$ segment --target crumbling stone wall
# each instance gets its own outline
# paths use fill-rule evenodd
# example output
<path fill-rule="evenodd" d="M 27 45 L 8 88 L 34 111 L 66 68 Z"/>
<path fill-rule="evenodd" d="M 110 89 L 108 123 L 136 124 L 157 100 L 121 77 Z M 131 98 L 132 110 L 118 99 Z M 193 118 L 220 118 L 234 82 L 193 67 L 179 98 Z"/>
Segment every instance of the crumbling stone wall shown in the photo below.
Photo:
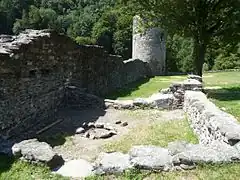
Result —
<path fill-rule="evenodd" d="M 211 102 L 207 98 L 205 94 L 199 91 L 198 92 L 192 91 L 186 91 L 184 99 L 184 109 L 188 115 L 188 119 L 194 131 L 198 137 L 200 144 L 206 145 L 211 143 L 215 141 L 218 141 L 233 145 L 240 141 L 240 125 L 236 119 L 231 115 L 223 111 L 222 111 Z"/>
<path fill-rule="evenodd" d="M 130 72 L 133 76 L 129 78 L 127 70 L 129 63 L 124 63 L 121 57 L 108 55 L 101 47 L 93 46 L 79 46 L 68 37 L 46 30 L 28 30 L 18 36 L 1 36 L 0 39 L 0 135 L 9 137 L 24 132 L 32 127 L 36 126 L 40 123 L 54 121 L 57 110 L 68 105 L 72 95 L 76 95 L 80 97 L 85 93 L 90 93 L 98 95 L 104 95 L 113 90 L 147 75 L 147 67 L 144 62 L 139 65 L 138 61 L 131 62 L 140 68 L 144 67 L 143 71 Z M 74 104 L 87 104 L 87 98 L 78 98 Z M 75 89 L 74 93 L 68 93 L 69 88 Z M 134 71 L 139 68 L 128 69 Z"/>

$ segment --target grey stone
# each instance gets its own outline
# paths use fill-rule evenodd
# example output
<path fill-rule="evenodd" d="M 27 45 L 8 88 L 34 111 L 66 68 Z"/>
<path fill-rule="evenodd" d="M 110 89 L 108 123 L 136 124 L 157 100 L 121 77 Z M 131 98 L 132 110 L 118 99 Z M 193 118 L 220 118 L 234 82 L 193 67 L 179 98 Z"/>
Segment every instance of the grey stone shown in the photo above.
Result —
<path fill-rule="evenodd" d="M 197 88 L 198 89 L 203 89 L 202 84 L 202 83 L 197 80 L 193 79 L 188 79 L 183 81 L 183 86 L 184 90 L 193 90 Z"/>
<path fill-rule="evenodd" d="M 56 171 L 56 173 L 66 177 L 79 178 L 85 178 L 94 174 L 93 171 L 93 166 L 88 162 L 82 159 L 77 159 L 79 160 L 73 160 L 66 162 L 65 163 L 61 168 Z"/>
<path fill-rule="evenodd" d="M 98 123 L 100 122 L 96 123 L 95 122 L 95 127 L 98 128 L 104 128 L 104 123 Z"/>
<path fill-rule="evenodd" d="M 92 133 L 93 135 L 94 133 L 94 137 L 97 139 L 103 138 L 102 139 L 113 137 L 111 136 L 118 134 L 116 132 L 112 130 L 98 129 L 94 129 L 94 131 L 90 132 L 90 137 Z"/>
<path fill-rule="evenodd" d="M 135 59 L 139 59 L 145 62 L 147 62 L 150 67 L 152 75 L 160 75 L 165 74 L 166 64 L 166 51 L 165 38 L 166 38 L 163 30 L 159 28 L 155 27 L 145 28 L 147 29 L 143 30 L 142 26 L 145 26 L 142 24 L 147 24 L 146 20 L 144 20 L 139 16 L 134 16 L 133 21 L 133 43 L 132 58 Z"/>
<path fill-rule="evenodd" d="M 123 123 L 119 120 L 120 121 L 116 121 L 115 124 L 119 124 Z"/>
<path fill-rule="evenodd" d="M 95 128 L 95 123 L 91 122 L 88 123 L 88 128 Z"/>
<path fill-rule="evenodd" d="M 175 142 L 171 142 L 169 143 L 167 149 L 168 147 L 169 152 L 171 155 L 175 155 L 179 153 L 183 152 L 190 148 L 191 148 L 192 144 L 189 143 L 185 141 L 173 141 Z"/>
<path fill-rule="evenodd" d="M 29 140 L 25 140 L 21 142 L 16 144 L 12 147 L 12 151 L 13 155 L 22 157 L 20 158 L 22 159 L 30 162 L 39 163 L 43 163 L 47 165 L 51 168 L 53 168 L 58 167 L 58 166 L 63 164 L 64 162 L 61 156 L 60 156 L 55 153 L 50 145 L 44 142 L 40 142 L 36 139 L 31 139 Z"/>
<path fill-rule="evenodd" d="M 173 165 L 172 162 L 172 155 L 171 157 L 167 149 L 159 147 L 153 146 L 135 146 L 130 150 L 129 154 L 131 159 L 131 162 L 134 166 L 135 167 L 142 169 L 153 170 L 167 170 L 171 169 Z"/>
<path fill-rule="evenodd" d="M 232 146 L 230 146 L 225 143 L 218 142 L 216 141 L 217 142 L 212 142 L 212 144 L 207 146 L 198 144 L 199 145 L 194 145 L 189 149 L 188 150 L 176 155 L 177 156 L 178 156 L 182 164 L 187 164 L 187 162 L 200 163 L 217 163 L 230 162 L 239 161 L 240 159 L 240 154 L 237 149 Z"/>
<path fill-rule="evenodd" d="M 85 129 L 82 127 L 80 127 L 76 129 L 76 134 L 81 134 L 85 132 Z"/>
<path fill-rule="evenodd" d="M 134 108 L 133 101 L 134 100 L 118 100 L 115 102 L 115 106 L 116 105 L 118 109 L 133 109 Z"/>
<path fill-rule="evenodd" d="M 238 143 L 233 146 L 239 151 L 240 154 L 240 142 L 238 142 Z"/>
<path fill-rule="evenodd" d="M 147 99 L 141 98 L 136 98 L 135 100 L 134 98 L 133 105 L 136 106 L 145 107 L 149 105 L 149 101 L 148 103 Z"/>
<path fill-rule="evenodd" d="M 154 104 L 152 105 L 158 108 L 168 108 L 166 109 L 170 108 L 173 102 L 174 98 L 173 94 L 166 94 L 156 93 L 158 94 L 154 94 L 148 99 L 151 104 Z"/>
<path fill-rule="evenodd" d="M 130 157 L 128 154 L 124 154 L 119 152 L 115 152 L 113 153 L 101 153 L 95 163 L 95 171 L 93 171 L 97 174 L 108 174 L 117 173 L 121 173 L 128 169 L 132 168 L 132 166 L 130 163 Z"/>
<path fill-rule="evenodd" d="M 128 122 L 124 122 L 120 125 L 124 127 L 127 126 L 128 126 Z"/>
<path fill-rule="evenodd" d="M 190 91 L 186 91 L 184 97 L 185 101 L 184 102 L 184 109 L 188 116 L 188 119 L 195 133 L 198 137 L 201 144 L 208 144 L 213 141 L 217 140 L 221 142 L 225 142 L 231 145 L 233 145 L 240 141 L 240 123 L 231 115 L 221 110 L 214 104 L 207 99 L 206 95 L 201 92 Z"/>

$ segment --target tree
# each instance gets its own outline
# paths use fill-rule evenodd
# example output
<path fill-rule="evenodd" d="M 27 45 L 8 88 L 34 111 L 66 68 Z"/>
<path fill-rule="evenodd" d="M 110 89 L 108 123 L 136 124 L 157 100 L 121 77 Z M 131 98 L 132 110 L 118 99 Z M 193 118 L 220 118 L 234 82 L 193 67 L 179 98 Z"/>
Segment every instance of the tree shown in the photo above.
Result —
<path fill-rule="evenodd" d="M 178 32 L 185 36 L 193 38 L 194 44 L 193 56 L 194 66 L 194 72 L 202 77 L 202 69 L 206 52 L 207 47 L 211 42 L 212 38 L 219 36 L 224 40 L 226 38 L 232 38 L 239 35 L 240 4 L 240 0 L 122 0 L 125 2 L 129 2 L 137 4 L 140 8 L 138 12 L 148 17 L 154 18 L 154 21 L 156 21 L 168 31 Z"/>

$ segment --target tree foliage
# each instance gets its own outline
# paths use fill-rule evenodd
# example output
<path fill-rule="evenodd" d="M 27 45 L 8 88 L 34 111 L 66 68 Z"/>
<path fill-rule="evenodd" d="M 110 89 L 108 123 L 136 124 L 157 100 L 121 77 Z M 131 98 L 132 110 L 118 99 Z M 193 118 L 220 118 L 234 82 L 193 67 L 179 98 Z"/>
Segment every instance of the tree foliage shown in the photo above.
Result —
<path fill-rule="evenodd" d="M 130 1 L 141 6 L 139 13 L 142 13 L 145 17 L 147 13 L 147 15 L 152 18 L 160 24 L 166 29 L 170 32 L 178 33 L 187 37 L 193 38 L 194 43 L 193 47 L 193 51 L 194 69 L 196 74 L 202 75 L 202 68 L 204 61 L 205 56 L 207 49 L 207 47 L 211 42 L 213 38 L 218 36 L 224 39 L 231 39 L 232 37 L 239 36 L 240 1 L 238 0 L 156 0 L 123 0 L 126 2 Z"/>
<path fill-rule="evenodd" d="M 192 71 L 197 68 L 199 73 L 200 66 L 205 62 L 207 69 L 219 69 L 239 67 L 239 53 L 238 48 L 239 24 L 239 0 L 138 0 L 23 0 L 0 0 L 0 34 L 17 34 L 25 29 L 43 29 L 48 28 L 66 34 L 80 44 L 92 44 L 96 43 L 103 46 L 109 53 L 121 55 L 126 59 L 131 58 L 132 50 L 132 19 L 134 15 L 141 14 L 145 17 L 155 19 L 149 25 L 158 25 L 167 30 L 168 37 L 167 42 L 167 61 L 169 71 L 178 71 L 187 72 Z"/>

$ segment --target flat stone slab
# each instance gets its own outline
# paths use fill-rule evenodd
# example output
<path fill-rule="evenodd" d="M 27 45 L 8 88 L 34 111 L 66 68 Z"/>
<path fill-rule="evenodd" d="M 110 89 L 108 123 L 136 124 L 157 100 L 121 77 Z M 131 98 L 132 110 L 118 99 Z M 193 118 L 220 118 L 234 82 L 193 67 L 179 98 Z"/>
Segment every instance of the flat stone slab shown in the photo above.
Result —
<path fill-rule="evenodd" d="M 169 146 L 167 147 L 169 152 L 171 155 L 175 155 L 183 152 L 188 150 L 189 148 L 190 150 L 193 145 L 194 144 L 191 144 L 185 141 L 173 141 L 175 142 L 171 142 L 167 145 Z"/>
<path fill-rule="evenodd" d="M 65 163 L 61 168 L 56 171 L 56 173 L 61 175 L 63 176 L 77 178 L 84 178 L 93 175 L 93 166 L 88 161 L 81 159 L 77 159 L 79 160 L 72 160 Z"/>
<path fill-rule="evenodd" d="M 151 170 L 166 170 L 166 171 L 171 169 L 173 165 L 172 164 L 172 157 L 169 153 L 167 149 L 159 147 L 153 146 L 135 146 L 130 150 L 129 155 L 130 153 L 131 163 L 132 163 L 134 167 L 142 169 Z"/>
<path fill-rule="evenodd" d="M 97 174 L 106 174 L 121 173 L 125 170 L 133 167 L 132 166 L 130 163 L 130 157 L 128 154 L 124 154 L 120 152 L 116 152 L 112 153 L 101 153 L 95 163 L 95 171 L 93 171 Z"/>
<path fill-rule="evenodd" d="M 148 100 L 152 106 L 154 106 L 158 108 L 167 108 L 171 107 L 171 106 L 173 102 L 174 98 L 173 94 L 167 94 L 155 93 L 157 94 L 153 94 L 150 98 L 149 96 Z"/>
<path fill-rule="evenodd" d="M 136 106 L 142 106 L 140 107 L 144 106 L 143 107 L 149 106 L 149 104 L 148 99 L 142 98 L 137 98 L 133 100 L 133 105 Z"/>
<path fill-rule="evenodd" d="M 12 150 L 12 154 L 17 157 L 21 157 L 21 159 L 27 161 L 37 163 L 42 163 L 47 165 L 51 168 L 55 168 L 64 163 L 64 161 L 61 156 L 59 156 L 55 153 L 50 145 L 45 142 L 40 142 L 36 139 L 32 139 L 28 140 L 25 140 L 19 143 L 13 145 Z"/>
<path fill-rule="evenodd" d="M 231 162 L 238 161 L 240 160 L 240 153 L 236 147 L 232 146 L 227 145 L 229 144 L 218 142 L 213 142 L 212 144 L 207 146 L 199 144 L 195 145 L 193 145 L 185 151 L 176 155 L 174 158 L 178 157 L 181 163 L 186 164 L 193 162 L 194 163 L 227 163 Z"/>
<path fill-rule="evenodd" d="M 100 129 L 96 128 L 98 129 L 94 129 L 94 130 L 89 132 L 90 134 L 90 135 L 94 136 L 95 139 L 103 139 L 112 137 L 112 136 L 117 134 L 118 133 L 113 130 Z"/>

